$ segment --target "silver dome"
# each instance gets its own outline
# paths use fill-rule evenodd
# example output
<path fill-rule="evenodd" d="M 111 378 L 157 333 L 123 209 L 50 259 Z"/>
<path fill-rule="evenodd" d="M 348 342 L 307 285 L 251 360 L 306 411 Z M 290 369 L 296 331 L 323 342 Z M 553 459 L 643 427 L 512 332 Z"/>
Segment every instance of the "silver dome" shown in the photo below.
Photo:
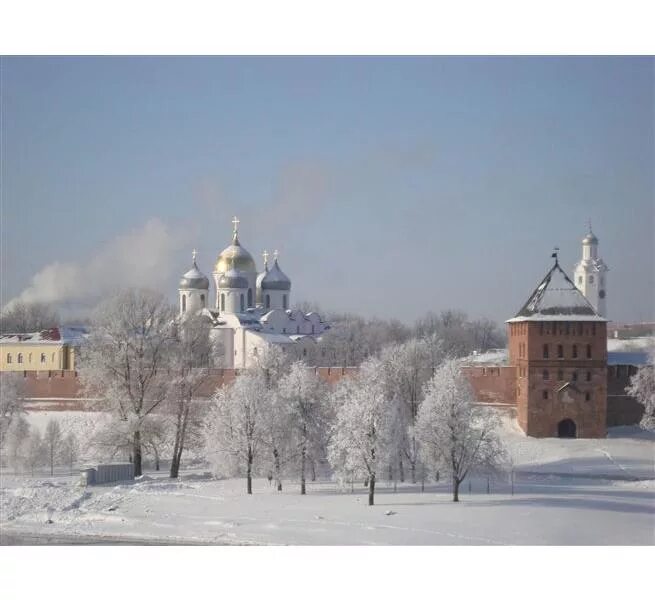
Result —
<path fill-rule="evenodd" d="M 278 290 L 289 291 L 291 287 L 291 281 L 282 271 L 279 267 L 277 260 L 275 260 L 273 267 L 269 270 L 261 280 L 261 289 L 272 290 Z"/>
<path fill-rule="evenodd" d="M 596 244 L 598 243 L 598 239 L 593 232 L 590 231 L 583 239 L 583 244 Z"/>
<path fill-rule="evenodd" d="M 218 285 L 219 289 L 241 289 L 249 287 L 247 279 L 240 274 L 240 272 L 234 269 L 230 269 L 219 278 Z"/>
<path fill-rule="evenodd" d="M 209 290 L 209 280 L 198 268 L 194 259 L 193 268 L 184 274 L 179 283 L 179 289 L 194 289 Z"/>

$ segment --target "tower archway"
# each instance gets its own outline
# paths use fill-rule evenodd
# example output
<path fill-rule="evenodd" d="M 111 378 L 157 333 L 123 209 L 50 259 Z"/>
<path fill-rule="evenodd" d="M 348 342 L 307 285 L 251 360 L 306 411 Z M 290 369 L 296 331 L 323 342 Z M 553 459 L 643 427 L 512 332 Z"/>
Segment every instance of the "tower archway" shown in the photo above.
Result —
<path fill-rule="evenodd" d="M 558 423 L 558 438 L 576 438 L 577 430 L 576 425 L 574 421 L 570 419 L 564 419 Z"/>

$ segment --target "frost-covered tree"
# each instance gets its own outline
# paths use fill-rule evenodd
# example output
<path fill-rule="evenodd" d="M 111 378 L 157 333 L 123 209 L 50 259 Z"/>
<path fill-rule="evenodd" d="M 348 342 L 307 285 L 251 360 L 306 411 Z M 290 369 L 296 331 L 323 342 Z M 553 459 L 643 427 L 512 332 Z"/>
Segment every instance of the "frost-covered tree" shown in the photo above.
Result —
<path fill-rule="evenodd" d="M 401 481 L 404 481 L 404 464 L 408 463 L 412 483 L 416 483 L 419 463 L 419 446 L 415 431 L 417 417 L 423 398 L 425 385 L 430 380 L 437 365 L 442 360 L 441 341 L 434 336 L 420 339 L 412 339 L 404 343 L 385 347 L 381 356 L 384 366 L 385 378 L 390 396 L 397 405 L 394 409 L 394 442 L 398 449 L 397 456 L 397 464 Z M 393 470 L 395 461 L 392 460 L 391 469 Z"/>
<path fill-rule="evenodd" d="M 373 506 L 376 481 L 383 465 L 387 464 L 392 426 L 392 405 L 385 385 L 383 364 L 378 358 L 369 358 L 362 364 L 358 373 L 352 377 L 343 380 L 331 394 L 332 400 L 338 406 L 328 449 L 328 458 L 334 470 L 339 474 L 352 476 L 363 473 L 368 480 L 368 503 Z"/>
<path fill-rule="evenodd" d="M 25 463 L 25 467 L 30 470 L 33 477 L 36 469 L 37 468 L 46 464 L 47 464 L 47 450 L 39 432 L 36 429 L 31 430 L 26 444 Z"/>
<path fill-rule="evenodd" d="M 321 447 L 328 424 L 327 414 L 325 406 L 325 387 L 313 370 L 308 369 L 306 364 L 300 360 L 292 364 L 288 373 L 279 381 L 279 396 L 288 413 L 288 427 L 287 435 L 291 438 L 298 461 L 297 470 L 300 480 L 300 492 L 303 496 L 306 492 L 306 473 L 308 457 L 316 454 L 316 449 Z"/>
<path fill-rule="evenodd" d="M 54 475 L 54 466 L 60 457 L 63 440 L 63 436 L 59 422 L 55 419 L 51 418 L 47 423 L 43 439 L 47 454 L 50 470 L 50 475 Z"/>
<path fill-rule="evenodd" d="M 142 432 L 147 421 L 169 396 L 171 385 L 170 367 L 174 338 L 172 326 L 175 310 L 161 294 L 146 290 L 130 289 L 118 293 L 104 302 L 96 309 L 92 323 L 92 332 L 84 346 L 81 360 L 80 377 L 88 397 L 100 399 L 100 408 L 114 414 L 114 423 L 123 423 L 131 440 L 131 452 L 136 476 L 142 475 Z"/>
<path fill-rule="evenodd" d="M 78 460 L 80 449 L 79 441 L 76 435 L 70 430 L 65 436 L 62 442 L 61 449 L 61 457 L 63 462 L 68 465 L 68 466 L 72 473 L 74 464 Z"/>
<path fill-rule="evenodd" d="M 18 421 L 22 419 L 24 412 L 23 404 L 24 386 L 24 379 L 21 373 L 2 373 L 0 376 L 0 452 L 4 451 L 11 433 L 12 429 L 16 427 Z"/>
<path fill-rule="evenodd" d="M 205 432 L 206 448 L 209 457 L 214 463 L 215 469 L 219 474 L 228 475 L 240 474 L 246 476 L 247 493 L 252 495 L 252 479 L 257 460 L 266 443 L 267 423 L 267 404 L 264 392 L 265 382 L 263 373 L 256 368 L 241 373 L 232 384 L 222 386 L 216 392 L 212 400 L 212 405 Z"/>
<path fill-rule="evenodd" d="M 460 484 L 468 474 L 475 471 L 495 469 L 503 464 L 505 452 L 497 431 L 500 422 L 496 411 L 475 404 L 475 397 L 469 382 L 461 372 L 461 362 L 452 359 L 444 362 L 426 386 L 425 399 L 419 410 L 417 422 L 417 434 L 421 444 L 421 452 L 424 460 L 433 472 L 442 472 L 452 477 L 453 493 L 453 501 L 459 501 L 458 493 Z"/>
<path fill-rule="evenodd" d="M 200 315 L 186 317 L 178 326 L 173 358 L 174 372 L 170 397 L 171 411 L 174 416 L 174 432 L 170 476 L 174 478 L 178 477 L 181 460 L 190 433 L 194 433 L 199 426 L 203 404 L 197 394 L 200 387 L 206 379 L 213 349 L 210 339 L 210 327 L 208 321 Z"/>
<path fill-rule="evenodd" d="M 636 374 L 631 377 L 630 384 L 626 389 L 626 393 L 636 398 L 644 407 L 644 412 L 640 423 L 643 428 L 651 431 L 655 430 L 655 348 L 649 352 L 648 364 L 640 367 Z"/>
<path fill-rule="evenodd" d="M 4 308 L 0 314 L 0 332 L 5 333 L 31 333 L 55 327 L 59 325 L 59 315 L 49 304 L 41 302 L 25 302 L 16 300 L 12 302 Z"/>

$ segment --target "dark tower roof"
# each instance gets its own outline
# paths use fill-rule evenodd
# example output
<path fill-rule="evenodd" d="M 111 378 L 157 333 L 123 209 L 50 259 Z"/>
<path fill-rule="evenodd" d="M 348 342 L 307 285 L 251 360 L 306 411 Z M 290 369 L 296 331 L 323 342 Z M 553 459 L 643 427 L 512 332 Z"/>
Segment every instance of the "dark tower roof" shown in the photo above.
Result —
<path fill-rule="evenodd" d="M 514 318 L 506 322 L 563 320 L 574 321 L 582 320 L 591 321 L 607 321 L 596 313 L 593 307 L 561 268 L 555 255 L 555 263 Z"/>

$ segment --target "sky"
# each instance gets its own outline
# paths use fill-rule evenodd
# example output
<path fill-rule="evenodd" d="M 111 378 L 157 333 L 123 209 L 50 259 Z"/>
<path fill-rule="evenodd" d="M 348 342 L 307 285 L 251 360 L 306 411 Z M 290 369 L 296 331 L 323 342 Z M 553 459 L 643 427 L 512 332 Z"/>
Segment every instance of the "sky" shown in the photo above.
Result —
<path fill-rule="evenodd" d="M 600 242 L 598 251 L 609 267 L 607 290 L 608 317 L 617 322 L 655 320 L 654 58 L 650 57 L 179 57 L 3 57 L 0 62 L 2 269 L 1 305 L 17 297 L 55 302 L 70 312 L 92 304 L 121 286 L 140 285 L 157 289 L 176 299 L 178 278 L 190 267 L 192 249 L 197 247 L 199 267 L 209 276 L 219 252 L 230 243 L 233 214 L 240 218 L 240 240 L 262 267 L 261 251 L 279 249 L 280 266 L 292 279 L 292 301 L 311 301 L 326 309 L 412 322 L 427 312 L 453 308 L 500 322 L 515 315 L 550 266 L 553 247 L 560 247 L 560 263 L 571 276 L 590 220 Z"/>

